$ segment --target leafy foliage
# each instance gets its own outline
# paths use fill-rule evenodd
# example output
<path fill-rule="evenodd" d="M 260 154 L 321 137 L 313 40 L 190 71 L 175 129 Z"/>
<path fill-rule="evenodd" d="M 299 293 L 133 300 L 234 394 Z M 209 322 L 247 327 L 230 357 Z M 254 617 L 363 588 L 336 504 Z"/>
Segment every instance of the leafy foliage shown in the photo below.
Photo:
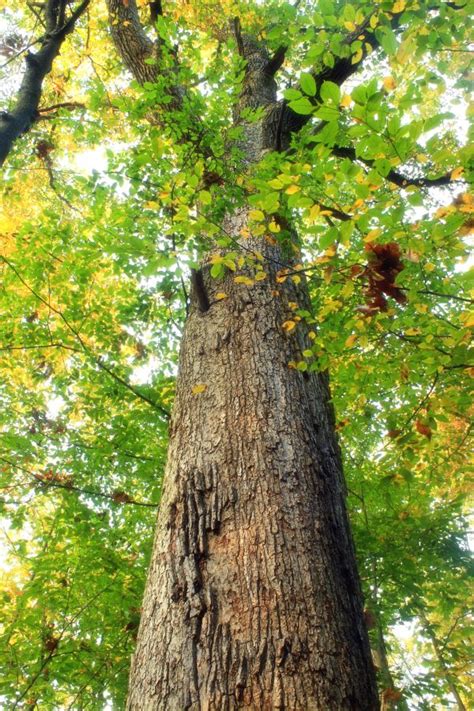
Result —
<path fill-rule="evenodd" d="M 468 483 L 470 340 L 472 324 L 466 257 L 474 203 L 468 192 L 469 158 L 465 135 L 468 84 L 467 11 L 462 2 L 384 2 L 232 3 L 177 4 L 151 22 L 146 1 L 138 4 L 146 30 L 162 39 L 161 75 L 141 83 L 127 76 L 111 42 L 105 5 L 93 2 L 69 36 L 45 81 L 37 120 L 15 145 L 4 168 L 0 232 L 1 296 L 0 349 L 0 485 L 5 571 L 0 583 L 3 611 L 0 636 L 3 663 L 0 697 L 9 708 L 122 708 L 166 453 L 167 424 L 172 404 L 179 342 L 189 301 L 188 274 L 204 258 L 217 280 L 231 272 L 244 289 L 267 277 L 263 256 L 244 244 L 250 236 L 281 243 L 289 257 L 275 284 L 306 279 L 311 293 L 310 307 L 290 302 L 282 328 L 290 334 L 303 322 L 311 326 L 312 347 L 288 366 L 303 370 L 330 369 L 360 567 L 384 700 L 402 708 L 445 708 L 468 696 Z M 289 146 L 269 150 L 251 170 L 242 161 L 241 133 L 233 108 L 243 86 L 245 66 L 228 19 L 238 14 L 244 32 L 263 37 L 274 56 L 285 47 L 285 62 L 277 75 L 283 104 L 300 121 Z M 1 46 L 6 111 L 14 104 L 14 87 L 29 40 L 38 30 L 35 9 L 1 1 L 5 8 Z M 221 227 L 225 211 L 249 205 L 250 226 L 239 245 Z M 257 125 L 263 108 L 244 107 L 240 119 Z M 187 91 L 178 105 L 169 76 Z M 159 60 L 151 55 L 146 61 L 152 70 Z"/>

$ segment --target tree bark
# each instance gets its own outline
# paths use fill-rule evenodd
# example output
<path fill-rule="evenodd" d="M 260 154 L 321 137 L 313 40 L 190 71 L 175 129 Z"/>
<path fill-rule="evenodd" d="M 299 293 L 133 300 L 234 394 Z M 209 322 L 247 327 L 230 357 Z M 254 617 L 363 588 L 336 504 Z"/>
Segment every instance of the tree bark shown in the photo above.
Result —
<path fill-rule="evenodd" d="M 353 546 L 346 511 L 344 482 L 326 373 L 304 373 L 289 367 L 311 345 L 302 322 L 289 333 L 281 326 L 291 315 L 290 301 L 309 309 L 309 298 L 304 280 L 297 284 L 290 277 L 282 284 L 275 279 L 278 271 L 287 261 L 281 245 L 262 238 L 241 238 L 248 225 L 248 206 L 229 212 L 222 227 L 241 248 L 242 254 L 261 252 L 267 277 L 251 286 L 236 283 L 232 272 L 222 282 L 210 278 L 208 264 L 193 280 L 192 303 L 182 343 L 176 397 L 170 427 L 170 443 L 161 504 L 136 649 L 131 670 L 128 710 L 225 711 L 236 709 L 311 711 L 375 710 L 379 707 Z M 237 21 L 235 30 L 238 48 L 246 63 L 245 78 L 234 118 L 242 128 L 240 143 L 244 172 L 257 163 L 265 151 L 279 144 L 281 110 L 267 50 L 255 39 L 241 34 Z M 247 123 L 239 117 L 245 109 L 262 108 L 263 120 Z M 224 292 L 228 298 L 218 299 L 217 292 Z"/>
<path fill-rule="evenodd" d="M 15 141 L 23 134 L 27 132 L 38 116 L 38 108 L 42 93 L 43 81 L 50 72 L 54 61 L 58 55 L 65 39 L 73 30 L 77 21 L 89 6 L 90 0 L 84 0 L 70 14 L 66 20 L 67 2 L 54 2 L 50 0 L 42 7 L 45 17 L 46 32 L 40 41 L 40 50 L 34 54 L 27 52 L 25 56 L 26 62 L 26 68 L 17 95 L 16 102 L 11 111 L 5 111 L 0 114 L 0 166 L 2 166 L 9 154 Z"/>
<path fill-rule="evenodd" d="M 230 276 L 223 285 L 203 274 L 210 307 L 206 312 L 193 303 L 183 340 L 166 475 L 136 652 L 132 666 L 128 709 L 174 709 L 276 709 L 309 710 L 378 709 L 378 703 L 353 548 L 346 512 L 344 484 L 326 374 L 300 372 L 288 367 L 289 361 L 298 360 L 309 342 L 301 324 L 288 335 L 281 326 L 289 316 L 289 300 L 307 306 L 306 288 L 289 280 L 277 286 L 274 278 L 281 256 L 278 247 L 266 245 L 264 255 L 270 267 L 267 279 L 249 287 L 235 283 Z M 237 237 L 246 219 L 245 211 L 230 218 L 225 228 Z M 216 291 L 227 292 L 227 299 L 215 301 Z"/>

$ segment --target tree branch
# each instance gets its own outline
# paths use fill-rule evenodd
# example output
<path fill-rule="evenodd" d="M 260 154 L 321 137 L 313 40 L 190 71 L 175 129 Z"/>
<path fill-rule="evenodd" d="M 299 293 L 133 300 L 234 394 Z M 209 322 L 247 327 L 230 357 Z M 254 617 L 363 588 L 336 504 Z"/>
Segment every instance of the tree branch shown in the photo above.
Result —
<path fill-rule="evenodd" d="M 288 47 L 284 45 L 281 45 L 270 59 L 265 70 L 269 75 L 274 76 L 281 67 L 283 65 Z"/>
<path fill-rule="evenodd" d="M 25 473 L 34 479 L 41 486 L 45 488 L 55 488 L 64 489 L 96 498 L 106 499 L 118 504 L 129 504 L 153 508 L 157 508 L 159 504 L 140 501 L 131 498 L 124 491 L 114 491 L 111 495 L 104 492 L 92 489 L 79 487 L 68 481 L 61 482 L 56 479 L 47 477 L 47 475 L 41 475 L 13 462 L 13 461 L 1 455 L 0 460 L 17 470 Z"/>
<path fill-rule="evenodd" d="M 16 139 L 23 134 L 27 132 L 37 117 L 39 103 L 41 98 L 43 81 L 50 71 L 54 60 L 59 53 L 61 47 L 66 37 L 74 28 L 77 21 L 89 5 L 90 0 L 83 0 L 70 15 L 69 19 L 65 20 L 65 14 L 68 4 L 67 0 L 62 0 L 58 3 L 54 0 L 48 0 L 45 6 L 46 33 L 40 41 L 42 45 L 36 54 L 29 52 L 25 55 L 26 67 L 17 96 L 16 104 L 12 111 L 0 114 L 0 166 L 4 163 Z"/>
<path fill-rule="evenodd" d="M 375 28 L 370 25 L 370 20 L 376 11 L 369 14 L 361 24 L 346 36 L 343 45 L 349 47 L 363 35 L 359 48 L 360 56 L 357 61 L 353 63 L 354 55 L 351 51 L 350 56 L 337 58 L 333 67 L 325 67 L 319 70 L 313 70 L 312 75 L 316 82 L 317 89 L 315 97 L 316 102 L 318 102 L 320 89 L 324 81 L 330 81 L 340 86 L 351 76 L 360 70 L 364 59 L 375 50 L 381 47 L 380 33 L 387 27 L 392 31 L 398 29 L 403 12 L 393 13 L 387 17 L 387 23 L 377 24 Z M 282 101 L 282 111 L 284 115 L 282 122 L 282 132 L 283 140 L 280 141 L 284 148 L 288 146 L 290 133 L 298 132 L 312 118 L 312 114 L 306 115 L 297 114 L 290 109 L 287 102 Z M 458 5 L 452 2 L 444 4 L 454 11 L 462 10 L 466 5 Z M 432 7 L 428 5 L 428 9 L 439 9 L 439 5 L 435 2 Z M 442 186 L 447 183 L 437 183 Z"/>
<path fill-rule="evenodd" d="M 146 395 L 138 390 L 131 384 L 106 365 L 101 357 L 94 354 L 86 344 L 80 334 L 69 321 L 60 310 L 55 307 L 44 298 L 26 282 L 13 264 L 4 256 L 0 254 L 0 260 L 4 262 L 14 273 L 20 281 L 38 300 L 49 308 L 53 312 L 58 315 L 70 332 L 74 335 L 81 347 L 83 352 L 102 370 L 107 373 L 117 382 L 126 388 L 138 398 L 149 404 L 169 420 L 170 414 L 161 404 L 155 402 Z"/>
<path fill-rule="evenodd" d="M 163 13 L 161 0 L 153 0 L 149 3 L 150 19 L 152 24 L 155 25 L 158 19 Z"/>
<path fill-rule="evenodd" d="M 384 178 L 400 187 L 407 187 L 411 186 L 420 187 L 438 187 L 447 185 L 453 182 L 449 173 L 436 178 L 422 177 L 408 177 L 394 170 L 390 170 L 388 174 Z M 354 148 L 348 147 L 334 146 L 330 151 L 336 156 L 342 158 L 347 158 L 353 161 L 359 161 L 370 167 L 374 164 L 373 160 L 366 159 L 358 157 Z"/>
<path fill-rule="evenodd" d="M 108 11 L 110 28 L 113 41 L 122 60 L 127 68 L 141 85 L 146 81 L 155 82 L 158 75 L 157 65 L 147 63 L 146 59 L 156 59 L 158 54 L 159 42 L 153 42 L 147 35 L 142 26 L 139 15 L 136 0 L 130 0 L 126 3 L 122 0 L 106 0 Z M 156 10 L 156 3 L 150 3 L 150 11 L 152 19 Z"/>

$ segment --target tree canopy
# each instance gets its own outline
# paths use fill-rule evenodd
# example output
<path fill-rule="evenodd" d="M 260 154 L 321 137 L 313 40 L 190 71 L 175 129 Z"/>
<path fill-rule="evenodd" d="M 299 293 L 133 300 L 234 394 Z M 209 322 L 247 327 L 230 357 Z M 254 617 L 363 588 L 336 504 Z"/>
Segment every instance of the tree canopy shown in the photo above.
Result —
<path fill-rule="evenodd" d="M 2 674 L 0 700 L 9 708 L 122 708 L 124 701 L 166 451 L 180 337 L 189 304 L 189 274 L 205 259 L 217 281 L 230 273 L 245 290 L 268 278 L 264 256 L 244 242 L 251 235 L 283 243 L 288 257 L 274 284 L 307 279 L 312 297 L 307 310 L 290 301 L 282 329 L 289 334 L 308 323 L 313 345 L 287 366 L 303 372 L 329 369 L 370 633 L 386 705 L 423 709 L 467 706 L 469 686 L 468 454 L 469 450 L 472 306 L 467 259 L 474 201 L 469 193 L 469 9 L 464 0 L 301 1 L 166 3 L 131 0 L 43 3 L 0 0 L 1 101 L 0 138 L 4 158 L 0 222 L 0 469 L 3 573 L 0 579 Z M 268 47 L 268 70 L 278 83 L 279 101 L 268 108 L 245 102 L 252 41 Z M 251 169 L 242 158 L 240 122 L 255 123 L 264 111 L 271 112 L 277 140 Z M 251 227 L 239 246 L 221 225 L 225 212 L 249 203 Z"/>

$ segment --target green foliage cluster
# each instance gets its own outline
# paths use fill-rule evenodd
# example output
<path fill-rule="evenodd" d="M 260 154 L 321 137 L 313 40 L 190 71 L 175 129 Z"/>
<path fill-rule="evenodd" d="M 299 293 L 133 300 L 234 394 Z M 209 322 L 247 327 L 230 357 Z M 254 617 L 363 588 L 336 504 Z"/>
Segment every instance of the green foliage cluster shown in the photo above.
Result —
<path fill-rule="evenodd" d="M 311 327 L 312 346 L 288 366 L 304 371 L 329 368 L 372 643 L 386 704 L 411 709 L 455 708 L 457 694 L 469 705 L 468 604 L 469 590 L 467 454 L 469 450 L 472 302 L 466 260 L 473 201 L 468 193 L 469 157 L 465 136 L 468 113 L 468 8 L 461 2 L 341 2 L 335 0 L 290 4 L 276 0 L 262 4 L 236 2 L 177 4 L 157 24 L 170 56 L 179 44 L 179 82 L 188 89 L 184 103 L 158 122 L 156 112 L 174 101 L 166 79 L 139 85 L 126 77 L 110 41 L 105 10 L 98 2 L 73 33 L 46 83 L 42 103 L 42 117 L 17 144 L 4 170 L 0 227 L 0 480 L 1 554 L 6 561 L 0 584 L 2 604 L 0 704 L 7 708 L 122 709 L 164 466 L 179 344 L 189 300 L 188 274 L 202 259 L 209 260 L 216 280 L 231 272 L 244 289 L 267 277 L 263 255 L 237 245 L 221 226 L 226 210 L 250 205 L 250 235 L 283 242 L 290 261 L 276 279 L 308 280 L 311 307 L 290 303 L 284 328 L 290 335 L 304 322 Z M 269 151 L 250 173 L 243 165 L 232 107 L 242 84 L 243 68 L 228 20 L 238 14 L 246 31 L 260 34 L 273 50 L 288 45 L 280 80 L 281 96 L 306 123 L 286 152 Z M 26 39 L 35 26 L 35 15 L 17 1 L 7 9 L 5 36 Z M 332 69 L 340 59 L 361 67 L 342 87 L 330 80 L 317 85 L 314 70 Z M 379 46 L 372 52 L 361 27 L 374 31 Z M 21 70 L 21 57 L 0 70 L 6 74 Z M 247 109 L 245 121 L 258 121 L 259 112 Z"/>

